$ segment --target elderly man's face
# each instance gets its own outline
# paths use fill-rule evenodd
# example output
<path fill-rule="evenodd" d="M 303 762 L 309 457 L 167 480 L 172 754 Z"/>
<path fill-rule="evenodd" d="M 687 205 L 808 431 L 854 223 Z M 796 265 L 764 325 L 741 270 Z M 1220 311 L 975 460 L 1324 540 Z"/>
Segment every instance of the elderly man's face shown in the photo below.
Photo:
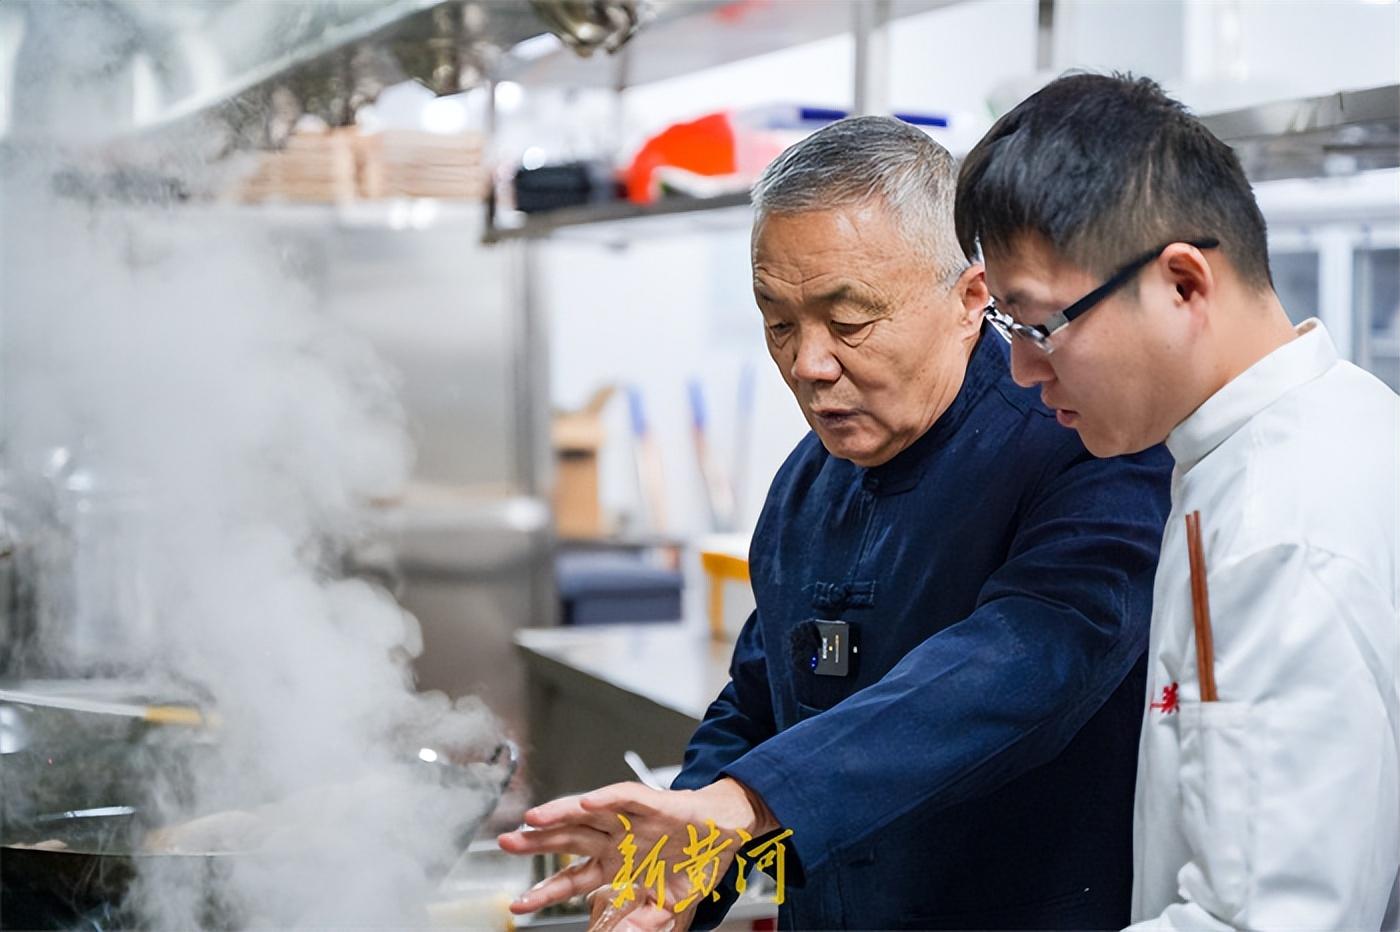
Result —
<path fill-rule="evenodd" d="M 962 383 L 970 350 L 978 334 L 986 293 L 980 268 L 969 269 L 952 289 L 939 280 L 928 258 L 910 246 L 891 211 L 878 201 L 866 205 L 766 216 L 755 229 L 752 254 L 755 298 L 764 318 L 768 349 L 811 426 L 831 454 L 868 468 L 888 461 L 924 433 L 953 400 Z"/>

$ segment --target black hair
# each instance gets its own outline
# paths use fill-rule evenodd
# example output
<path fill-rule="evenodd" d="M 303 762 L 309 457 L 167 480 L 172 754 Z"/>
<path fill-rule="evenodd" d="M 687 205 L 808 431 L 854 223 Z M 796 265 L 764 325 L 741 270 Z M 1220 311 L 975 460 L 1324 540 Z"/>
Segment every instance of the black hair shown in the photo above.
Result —
<path fill-rule="evenodd" d="M 1214 238 L 1245 283 L 1261 289 L 1271 287 L 1265 222 L 1235 153 L 1149 78 L 1078 73 L 1059 77 L 1000 118 L 963 161 L 956 189 L 955 222 L 959 244 L 970 260 L 980 249 L 1005 250 L 1022 233 L 1040 234 L 1061 257 L 1101 277 L 1135 255 L 1168 241 Z"/>

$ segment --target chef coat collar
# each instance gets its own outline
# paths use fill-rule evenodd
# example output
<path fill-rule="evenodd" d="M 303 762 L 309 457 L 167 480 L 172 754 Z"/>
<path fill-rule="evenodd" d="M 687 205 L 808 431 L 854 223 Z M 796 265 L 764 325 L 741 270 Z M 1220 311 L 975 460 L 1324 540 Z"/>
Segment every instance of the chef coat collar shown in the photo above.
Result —
<path fill-rule="evenodd" d="M 1208 399 L 1169 434 L 1165 442 L 1176 461 L 1178 473 L 1186 472 L 1234 433 L 1253 417 L 1293 389 L 1322 375 L 1338 361 L 1336 349 L 1326 329 L 1318 319 L 1312 318 L 1296 326 L 1297 337 L 1265 356 L 1229 382 Z"/>
<path fill-rule="evenodd" d="M 862 470 L 862 485 L 866 490 L 878 495 L 899 493 L 912 489 L 918 482 L 930 457 L 955 434 L 971 409 L 986 391 L 1008 371 L 1007 352 L 1004 342 L 984 323 L 976 344 L 968 361 L 962 384 L 952 403 L 926 432 L 888 462 Z"/>

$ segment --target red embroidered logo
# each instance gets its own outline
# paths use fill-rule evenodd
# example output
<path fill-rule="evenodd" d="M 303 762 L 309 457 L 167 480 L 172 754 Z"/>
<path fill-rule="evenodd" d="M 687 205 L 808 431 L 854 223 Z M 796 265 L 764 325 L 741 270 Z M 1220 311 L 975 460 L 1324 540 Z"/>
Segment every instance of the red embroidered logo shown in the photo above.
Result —
<path fill-rule="evenodd" d="M 1178 683 L 1174 682 L 1163 688 L 1161 701 L 1150 703 L 1150 709 L 1160 710 L 1162 714 L 1170 714 L 1177 711 L 1178 705 Z"/>

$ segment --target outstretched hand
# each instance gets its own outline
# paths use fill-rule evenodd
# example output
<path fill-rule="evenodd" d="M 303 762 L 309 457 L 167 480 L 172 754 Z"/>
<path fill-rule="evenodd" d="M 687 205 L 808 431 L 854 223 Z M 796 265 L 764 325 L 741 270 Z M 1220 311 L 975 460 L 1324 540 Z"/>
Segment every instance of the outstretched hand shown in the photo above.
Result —
<path fill-rule="evenodd" d="M 590 894 L 594 931 L 644 929 L 653 932 L 685 932 L 697 907 L 725 874 L 744 840 L 777 828 L 765 805 L 736 781 L 726 778 L 700 790 L 655 790 L 638 783 L 618 783 L 581 795 L 561 798 L 533 808 L 525 814 L 526 828 L 499 835 L 500 848 L 512 854 L 565 853 L 584 857 L 531 888 L 510 905 L 513 913 L 529 913 L 580 895 Z"/>

